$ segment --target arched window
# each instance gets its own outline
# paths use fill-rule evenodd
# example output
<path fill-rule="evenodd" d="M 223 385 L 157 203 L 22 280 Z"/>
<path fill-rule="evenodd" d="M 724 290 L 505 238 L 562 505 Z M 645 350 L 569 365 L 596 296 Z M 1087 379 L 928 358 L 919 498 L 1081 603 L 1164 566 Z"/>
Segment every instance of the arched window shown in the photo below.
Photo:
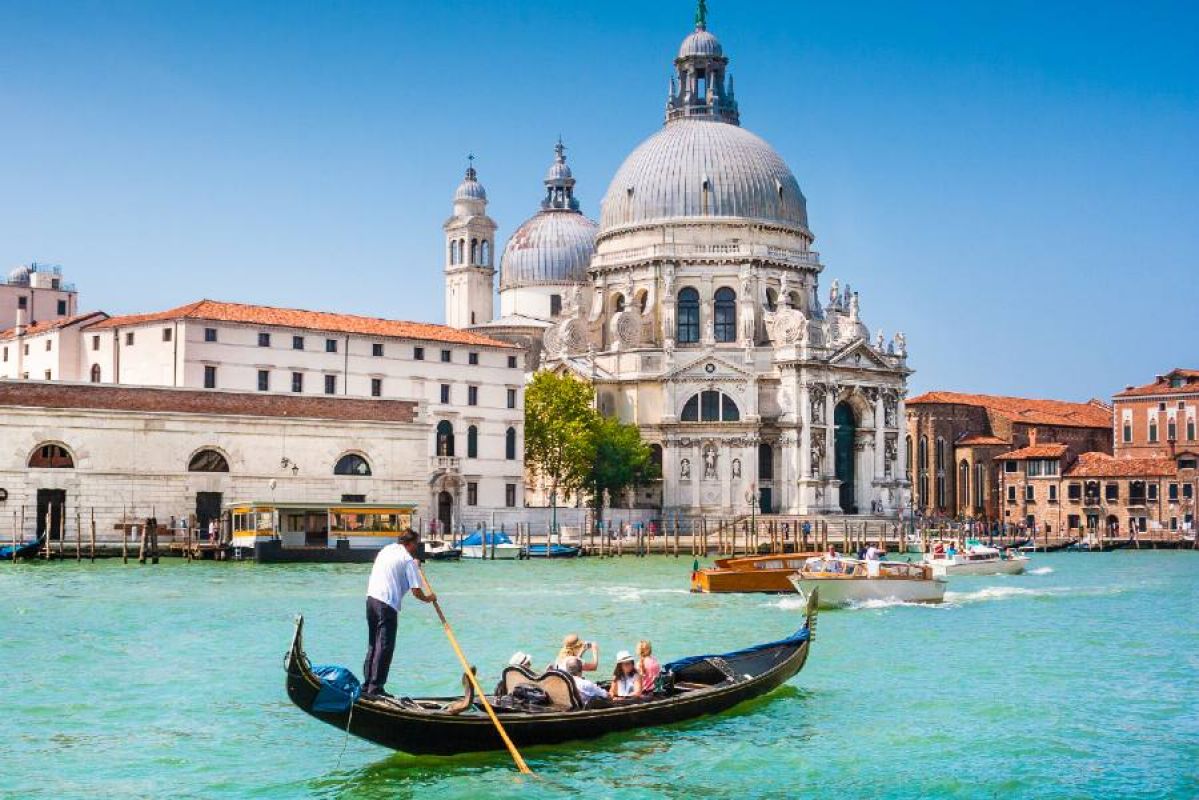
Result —
<path fill-rule="evenodd" d="M 714 422 L 718 421 L 731 422 L 739 421 L 739 409 L 731 397 L 717 390 L 706 390 L 691 397 L 684 405 L 681 415 L 681 422 Z"/>
<path fill-rule="evenodd" d="M 650 445 L 650 461 L 657 468 L 657 472 L 660 476 L 662 473 L 663 459 L 663 449 L 661 445 L 656 443 Z"/>
<path fill-rule="evenodd" d="M 958 507 L 964 510 L 968 507 L 970 496 L 969 486 L 970 482 L 970 473 L 969 466 L 966 460 L 962 460 L 959 464 L 959 479 L 957 503 Z"/>
<path fill-rule="evenodd" d="M 727 343 L 736 341 L 736 295 L 733 289 L 726 287 L 722 287 L 715 292 L 714 299 L 714 334 L 717 342 Z"/>
<path fill-rule="evenodd" d="M 986 469 L 984 464 L 978 463 L 975 467 L 974 492 L 974 503 L 975 509 L 980 511 L 984 510 L 985 504 L 985 491 Z"/>
<path fill-rule="evenodd" d="M 450 244 L 449 255 L 450 264 L 455 266 L 458 262 L 458 244 L 457 240 L 451 240 Z"/>
<path fill-rule="evenodd" d="M 700 324 L 699 295 L 697 290 L 692 287 L 685 287 L 678 292 L 677 300 L 676 341 L 681 344 L 698 342 L 700 337 Z"/>
<path fill-rule="evenodd" d="M 762 481 L 773 480 L 773 449 L 771 445 L 766 443 L 760 443 L 758 450 L 758 479 Z"/>
<path fill-rule="evenodd" d="M 487 240 L 482 240 L 480 248 L 481 248 L 480 263 L 485 266 L 490 264 L 491 258 L 490 242 Z"/>
<path fill-rule="evenodd" d="M 623 294 L 617 293 L 612 297 L 612 312 L 622 312 L 625 308 L 625 299 Z"/>
<path fill-rule="evenodd" d="M 517 440 L 515 428 L 509 427 L 506 432 L 505 437 L 505 458 L 508 460 L 516 460 Z"/>
<path fill-rule="evenodd" d="M 550 314 L 552 318 L 560 315 L 562 311 L 562 299 L 560 294 L 550 294 Z"/>
<path fill-rule="evenodd" d="M 467 437 L 467 458 L 478 458 L 478 429 L 475 425 L 468 426 Z"/>
<path fill-rule="evenodd" d="M 93 383 L 101 383 L 101 369 L 99 364 L 93 364 L 90 371 L 90 381 Z"/>
<path fill-rule="evenodd" d="M 777 311 L 778 303 L 778 294 L 773 288 L 767 288 L 765 295 L 765 300 L 766 310 L 772 312 Z"/>
<path fill-rule="evenodd" d="M 192 456 L 188 464 L 188 472 L 226 473 L 230 471 L 226 457 L 218 451 L 213 449 L 202 449 Z"/>
<path fill-rule="evenodd" d="M 801 308 L 800 294 L 796 291 L 791 291 L 787 296 L 787 303 L 790 308 L 797 309 Z"/>
<path fill-rule="evenodd" d="M 926 507 L 930 505 L 929 490 L 929 480 L 928 476 L 929 468 L 928 441 L 927 436 L 921 436 L 918 445 L 918 458 L 917 458 L 919 498 L 922 506 Z"/>
<path fill-rule="evenodd" d="M 345 476 L 360 476 L 364 477 L 372 474 L 371 468 L 367 460 L 360 455 L 352 453 L 341 456 L 335 465 L 334 470 L 334 475 Z"/>
<path fill-rule="evenodd" d="M 909 435 L 905 437 L 905 452 L 904 465 L 906 477 L 910 485 L 912 478 L 913 446 L 912 437 Z"/>
<path fill-rule="evenodd" d="M 454 456 L 454 434 L 452 424 L 446 420 L 441 420 L 436 427 L 436 452 L 437 456 L 451 457 Z"/>
<path fill-rule="evenodd" d="M 636 292 L 634 300 L 637 309 L 640 314 L 645 314 L 648 306 L 648 292 L 646 289 L 642 289 Z"/>
<path fill-rule="evenodd" d="M 474 265 L 478 264 L 478 239 L 472 239 L 470 245 L 470 263 Z"/>
<path fill-rule="evenodd" d="M 73 458 L 70 453 L 63 445 L 52 443 L 45 443 L 37 447 L 30 456 L 27 463 L 30 468 L 74 469 Z"/>

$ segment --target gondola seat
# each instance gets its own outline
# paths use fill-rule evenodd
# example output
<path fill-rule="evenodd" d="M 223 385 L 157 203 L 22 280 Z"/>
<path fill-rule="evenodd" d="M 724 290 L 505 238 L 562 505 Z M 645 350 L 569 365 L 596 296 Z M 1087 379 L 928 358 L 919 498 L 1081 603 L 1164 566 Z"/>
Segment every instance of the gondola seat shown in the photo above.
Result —
<path fill-rule="evenodd" d="M 565 672 L 556 668 L 551 668 L 539 676 L 534 676 L 530 670 L 519 666 L 509 666 L 503 671 L 501 681 L 506 695 L 511 695 L 517 686 L 524 684 L 535 686 L 543 690 L 549 698 L 553 707 L 567 709 L 578 709 L 584 706 L 573 679 Z"/>

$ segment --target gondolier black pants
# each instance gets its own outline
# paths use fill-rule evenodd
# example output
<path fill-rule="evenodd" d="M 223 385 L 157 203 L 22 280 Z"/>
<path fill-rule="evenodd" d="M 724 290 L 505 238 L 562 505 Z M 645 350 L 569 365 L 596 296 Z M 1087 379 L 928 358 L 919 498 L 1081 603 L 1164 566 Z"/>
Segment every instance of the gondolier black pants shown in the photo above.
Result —
<path fill-rule="evenodd" d="M 368 694 L 376 693 L 385 687 L 393 654 L 398 626 L 398 612 L 387 604 L 372 597 L 367 597 L 366 612 L 368 628 L 368 646 L 364 666 L 363 693 Z"/>

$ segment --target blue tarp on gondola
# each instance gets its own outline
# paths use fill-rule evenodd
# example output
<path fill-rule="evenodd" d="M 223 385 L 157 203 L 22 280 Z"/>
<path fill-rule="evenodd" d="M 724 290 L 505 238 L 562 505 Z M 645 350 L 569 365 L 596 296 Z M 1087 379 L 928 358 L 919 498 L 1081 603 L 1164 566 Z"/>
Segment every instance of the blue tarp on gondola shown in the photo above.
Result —
<path fill-rule="evenodd" d="M 506 533 L 498 531 L 486 532 L 486 545 L 489 546 L 493 544 L 512 544 L 512 541 Z M 484 533 L 477 531 L 464 538 L 460 543 L 460 546 L 478 546 L 484 544 Z"/>
<path fill-rule="evenodd" d="M 323 665 L 312 667 L 312 672 L 320 679 L 321 687 L 312 705 L 312 710 L 320 712 L 343 712 L 349 709 L 361 694 L 361 686 L 359 681 L 349 669 L 338 665 Z"/>
<path fill-rule="evenodd" d="M 690 656 L 667 664 L 662 667 L 664 672 L 674 672 L 712 658 L 717 658 L 728 660 L 782 646 L 796 646 L 810 639 L 810 630 L 807 624 L 791 636 L 777 641 L 757 645 L 728 653 Z"/>

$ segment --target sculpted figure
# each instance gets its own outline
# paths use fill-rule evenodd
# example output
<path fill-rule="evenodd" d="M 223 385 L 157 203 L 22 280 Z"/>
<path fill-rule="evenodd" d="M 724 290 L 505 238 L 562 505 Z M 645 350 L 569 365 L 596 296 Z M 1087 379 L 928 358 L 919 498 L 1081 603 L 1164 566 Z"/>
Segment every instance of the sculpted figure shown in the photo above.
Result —
<path fill-rule="evenodd" d="M 715 479 L 717 476 L 716 472 L 717 454 L 714 446 L 710 445 L 704 450 L 703 454 L 705 471 L 704 475 L 705 479 Z"/>
<path fill-rule="evenodd" d="M 684 457 L 680 462 L 680 477 L 683 479 L 690 479 L 691 475 L 691 469 L 690 460 Z"/>

